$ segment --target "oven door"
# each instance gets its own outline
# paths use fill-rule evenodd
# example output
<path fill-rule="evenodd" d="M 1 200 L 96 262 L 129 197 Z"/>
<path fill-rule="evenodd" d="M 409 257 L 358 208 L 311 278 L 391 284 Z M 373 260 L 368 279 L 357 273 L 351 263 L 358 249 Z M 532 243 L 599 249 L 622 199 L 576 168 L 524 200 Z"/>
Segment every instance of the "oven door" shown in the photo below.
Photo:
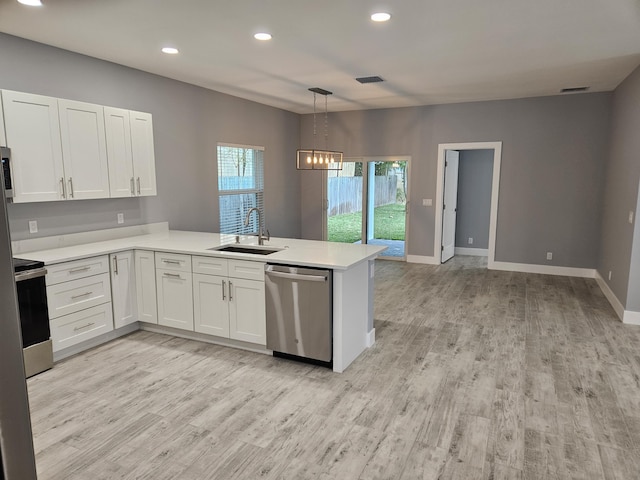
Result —
<path fill-rule="evenodd" d="M 50 339 L 50 331 L 45 278 L 46 268 L 35 269 L 15 274 L 17 290 L 19 313 L 21 324 L 23 347 L 24 348 L 46 341 Z"/>

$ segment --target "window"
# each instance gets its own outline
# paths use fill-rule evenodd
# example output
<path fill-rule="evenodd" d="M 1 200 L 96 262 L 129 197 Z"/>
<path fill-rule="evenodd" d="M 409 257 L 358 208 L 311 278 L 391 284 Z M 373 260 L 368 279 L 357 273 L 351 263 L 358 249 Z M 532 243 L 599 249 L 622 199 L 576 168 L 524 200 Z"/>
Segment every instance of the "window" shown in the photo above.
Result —
<path fill-rule="evenodd" d="M 244 223 L 247 212 L 252 208 L 257 207 L 262 214 L 264 224 L 264 209 L 263 192 L 264 184 L 263 161 L 264 148 L 238 145 L 218 144 L 217 151 L 219 203 L 220 207 L 220 233 L 235 234 L 255 234 L 259 233 L 258 215 L 252 213 L 248 227 Z"/>

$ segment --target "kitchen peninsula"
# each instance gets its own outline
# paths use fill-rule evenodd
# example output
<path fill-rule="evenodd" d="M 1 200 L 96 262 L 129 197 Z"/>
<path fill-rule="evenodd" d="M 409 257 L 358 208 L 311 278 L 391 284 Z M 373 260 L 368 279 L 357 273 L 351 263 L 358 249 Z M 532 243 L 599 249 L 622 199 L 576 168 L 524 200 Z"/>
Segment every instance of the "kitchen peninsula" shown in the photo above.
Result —
<path fill-rule="evenodd" d="M 60 359 L 130 332 L 139 328 L 266 353 L 264 315 L 264 267 L 266 263 L 323 268 L 333 270 L 333 371 L 342 372 L 367 348 L 375 342 L 373 323 L 373 303 L 374 259 L 386 248 L 379 246 L 346 244 L 273 237 L 263 246 L 276 251 L 267 255 L 218 250 L 225 245 L 259 248 L 255 236 L 239 236 L 238 243 L 234 235 L 169 230 L 167 223 L 163 223 L 12 242 L 14 257 L 43 261 L 48 269 L 47 288 L 55 359 Z M 233 282 L 238 294 L 237 305 L 223 306 L 207 303 L 225 282 Z M 221 310 L 229 318 L 218 319 Z M 224 289 L 220 298 L 226 299 Z M 243 287 L 247 296 L 242 297 Z"/>

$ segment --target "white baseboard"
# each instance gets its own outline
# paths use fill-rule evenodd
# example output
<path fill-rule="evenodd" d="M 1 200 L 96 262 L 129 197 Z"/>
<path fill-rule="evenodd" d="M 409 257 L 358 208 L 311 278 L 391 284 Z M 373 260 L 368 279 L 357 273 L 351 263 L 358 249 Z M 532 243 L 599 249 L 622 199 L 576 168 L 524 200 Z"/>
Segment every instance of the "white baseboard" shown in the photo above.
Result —
<path fill-rule="evenodd" d="M 53 353 L 53 359 L 55 363 L 59 361 L 108 342 L 136 331 L 140 328 L 138 322 L 133 323 L 96 337 Z"/>
<path fill-rule="evenodd" d="M 623 319 L 622 318 L 623 323 L 633 325 L 640 325 L 640 312 L 631 311 L 625 310 L 624 314 Z"/>
<path fill-rule="evenodd" d="M 407 255 L 407 263 L 413 263 L 433 265 L 439 265 L 440 263 L 436 257 L 432 256 L 409 255 Z"/>
<path fill-rule="evenodd" d="M 566 276 L 585 278 L 596 278 L 596 269 L 554 266 L 530 264 L 526 264 L 496 261 L 488 266 L 489 269 L 518 272 L 529 273 L 553 275 Z"/>
<path fill-rule="evenodd" d="M 595 278 L 601 290 L 609 302 L 620 319 L 620 320 L 624 321 L 625 311 L 624 307 L 617 297 L 603 278 L 597 270 Z"/>
<path fill-rule="evenodd" d="M 236 348 L 263 354 L 272 355 L 272 351 L 263 346 L 246 342 L 209 335 L 191 331 L 177 329 L 175 328 L 140 322 L 140 330 L 169 335 L 176 337 L 224 346 Z"/>
<path fill-rule="evenodd" d="M 366 343 L 367 349 L 375 344 L 375 328 L 374 328 L 369 332 L 367 334 L 367 338 Z"/>
<path fill-rule="evenodd" d="M 477 248 L 459 247 L 455 247 L 454 252 L 455 255 L 460 255 L 477 256 L 488 257 L 488 249 Z"/>

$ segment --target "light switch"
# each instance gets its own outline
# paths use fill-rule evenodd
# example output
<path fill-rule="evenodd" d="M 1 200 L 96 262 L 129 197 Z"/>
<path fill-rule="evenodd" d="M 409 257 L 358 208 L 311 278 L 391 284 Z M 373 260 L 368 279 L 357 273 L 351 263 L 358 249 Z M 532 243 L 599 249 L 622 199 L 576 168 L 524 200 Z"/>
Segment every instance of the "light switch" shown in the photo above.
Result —
<path fill-rule="evenodd" d="M 124 222 L 124 214 L 122 213 L 118 213 L 117 216 L 117 223 L 119 224 L 123 224 Z"/>
<path fill-rule="evenodd" d="M 432 206 L 432 199 L 423 199 L 423 206 Z"/>
<path fill-rule="evenodd" d="M 29 226 L 29 231 L 31 234 L 39 232 L 38 231 L 37 221 L 33 220 L 35 221 L 30 221 L 28 222 Z"/>
<path fill-rule="evenodd" d="M 632 224 L 633 224 L 634 211 L 633 213 L 633 211 L 629 211 L 628 220 L 629 223 Z"/>
<path fill-rule="evenodd" d="M 553 256 L 552 252 L 547 252 L 546 257 L 547 260 L 552 260 Z"/>

